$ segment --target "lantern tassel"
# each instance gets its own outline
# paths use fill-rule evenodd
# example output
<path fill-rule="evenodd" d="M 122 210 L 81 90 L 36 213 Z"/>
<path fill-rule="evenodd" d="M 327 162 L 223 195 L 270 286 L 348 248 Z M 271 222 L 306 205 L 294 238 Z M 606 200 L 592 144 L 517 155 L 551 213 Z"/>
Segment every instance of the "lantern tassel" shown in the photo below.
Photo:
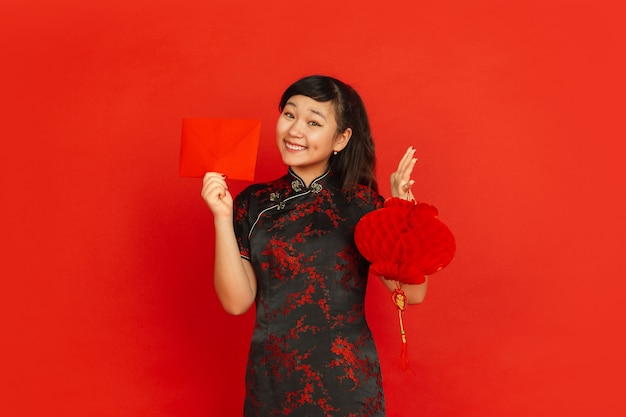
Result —
<path fill-rule="evenodd" d="M 399 318 L 401 333 L 402 343 L 401 347 L 400 362 L 401 367 L 406 370 L 409 368 L 408 351 L 407 344 L 406 333 L 404 329 L 402 316 L 403 312 L 399 310 Z"/>
<path fill-rule="evenodd" d="M 408 352 L 407 343 L 406 332 L 404 328 L 403 319 L 403 315 L 406 308 L 406 295 L 402 290 L 399 282 L 396 281 L 396 288 L 392 294 L 392 300 L 398 311 L 399 324 L 400 326 L 401 342 L 400 365 L 404 370 L 408 370 L 409 368 Z"/>

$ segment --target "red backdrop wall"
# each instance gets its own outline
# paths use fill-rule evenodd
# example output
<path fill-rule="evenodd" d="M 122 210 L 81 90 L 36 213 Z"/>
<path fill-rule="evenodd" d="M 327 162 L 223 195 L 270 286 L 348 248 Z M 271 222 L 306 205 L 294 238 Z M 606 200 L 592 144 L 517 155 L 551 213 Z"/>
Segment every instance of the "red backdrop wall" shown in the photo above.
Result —
<path fill-rule="evenodd" d="M 624 233 L 623 104 L 623 30 L 618 11 L 607 1 L 501 3 L 496 1 L 305 2 L 116 0 L 92 6 L 85 2 L 32 0 L 5 6 L 0 21 L 3 64 L 1 85 L 5 109 L 2 113 L 1 213 L 2 249 L 0 412 L 6 416 L 239 416 L 242 405 L 244 369 L 253 316 L 229 317 L 218 305 L 212 284 L 212 219 L 200 196 L 200 181 L 176 176 L 182 117 L 261 118 L 264 124 L 256 179 L 270 179 L 285 172 L 273 144 L 277 98 L 291 81 L 309 73 L 325 73 L 347 80 L 362 93 L 370 113 L 378 151 L 380 183 L 388 194 L 387 176 L 406 147 L 413 144 L 419 151 L 415 191 L 420 200 L 436 205 L 457 239 L 458 253 L 450 267 L 432 277 L 427 300 L 406 313 L 412 373 L 402 373 L 395 363 L 399 348 L 395 312 L 379 281 L 371 281 L 367 310 L 381 354 L 389 416 L 435 416 L 624 415 L 621 381 L 626 370 L 623 354 Z M 233 181 L 234 192 L 247 184 Z"/>

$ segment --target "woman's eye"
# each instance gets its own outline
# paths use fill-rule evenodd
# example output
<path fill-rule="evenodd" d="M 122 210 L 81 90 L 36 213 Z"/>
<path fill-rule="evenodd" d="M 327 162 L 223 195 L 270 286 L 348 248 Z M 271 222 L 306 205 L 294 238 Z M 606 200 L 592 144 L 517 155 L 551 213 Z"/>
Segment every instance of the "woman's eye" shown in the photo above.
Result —
<path fill-rule="evenodd" d="M 294 118 L 294 115 L 292 113 L 288 112 L 284 112 L 284 116 L 288 118 Z"/>
<path fill-rule="evenodd" d="M 320 126 L 320 124 L 315 121 L 311 121 L 308 123 L 312 126 Z"/>

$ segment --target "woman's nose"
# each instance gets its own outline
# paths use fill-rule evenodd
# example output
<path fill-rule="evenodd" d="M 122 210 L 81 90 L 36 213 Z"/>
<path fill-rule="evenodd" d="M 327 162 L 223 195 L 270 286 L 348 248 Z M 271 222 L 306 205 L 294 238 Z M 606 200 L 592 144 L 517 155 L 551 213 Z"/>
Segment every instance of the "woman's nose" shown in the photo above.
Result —
<path fill-rule="evenodd" d="M 302 135 L 303 129 L 303 125 L 301 121 L 297 120 L 293 120 L 293 121 L 289 127 L 288 131 L 291 136 L 296 137 L 301 137 Z"/>

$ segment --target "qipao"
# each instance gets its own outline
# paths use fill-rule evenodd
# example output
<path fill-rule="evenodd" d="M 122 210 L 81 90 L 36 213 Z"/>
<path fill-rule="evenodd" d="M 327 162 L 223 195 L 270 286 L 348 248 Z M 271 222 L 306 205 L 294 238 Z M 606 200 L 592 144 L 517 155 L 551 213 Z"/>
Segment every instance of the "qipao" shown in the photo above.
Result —
<path fill-rule="evenodd" d="M 360 185 L 349 198 L 342 193 L 339 180 L 329 171 L 312 181 L 309 187 L 290 169 L 286 175 L 274 181 L 250 186 L 237 196 L 234 203 L 234 223 L 241 256 L 251 262 L 257 278 L 256 321 L 248 357 L 244 416 L 384 416 L 385 409 L 380 366 L 373 338 L 365 318 L 364 304 L 369 264 L 357 251 L 353 237 L 354 226 L 363 215 L 382 206 L 384 199 L 371 189 Z"/>

